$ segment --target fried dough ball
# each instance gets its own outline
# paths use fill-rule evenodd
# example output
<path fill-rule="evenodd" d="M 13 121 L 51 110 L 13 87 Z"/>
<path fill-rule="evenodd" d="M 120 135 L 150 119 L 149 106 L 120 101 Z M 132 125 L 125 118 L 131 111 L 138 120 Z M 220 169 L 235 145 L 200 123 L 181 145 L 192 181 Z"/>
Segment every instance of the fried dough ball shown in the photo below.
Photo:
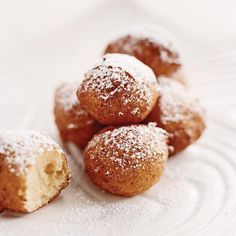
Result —
<path fill-rule="evenodd" d="M 186 148 L 200 137 L 205 128 L 205 124 L 203 116 L 203 110 L 197 101 L 192 98 L 188 95 L 187 91 L 184 86 L 176 81 L 172 80 L 167 80 L 164 78 L 159 78 L 159 82 L 160 94 L 159 98 L 152 112 L 151 112 L 145 122 L 156 122 L 158 126 L 166 130 L 170 134 L 169 145 L 173 147 L 172 155 Z"/>
<path fill-rule="evenodd" d="M 157 99 L 156 80 L 155 76 L 152 70 L 134 57 L 122 54 L 108 54 L 103 57 L 103 61 L 98 65 L 85 74 L 85 78 L 78 90 L 77 94 L 82 106 L 97 120 L 104 125 L 118 125 L 138 123 L 145 119 L 152 109 Z"/>
<path fill-rule="evenodd" d="M 172 78 L 177 80 L 180 82 L 185 83 L 185 78 L 177 73 L 180 69 L 182 72 L 182 67 L 179 54 L 174 47 L 169 35 L 162 30 L 147 30 L 143 32 L 136 32 L 125 35 L 109 43 L 105 50 L 105 53 L 119 53 L 128 54 L 134 56 L 152 69 L 157 77 L 163 75 L 168 77 L 165 78 Z"/>
<path fill-rule="evenodd" d="M 86 110 L 81 107 L 80 103 L 77 98 L 76 93 L 77 89 L 81 82 L 74 81 L 72 82 L 68 82 L 63 84 L 56 90 L 55 97 L 54 113 L 55 117 L 55 122 L 59 130 L 60 135 L 63 141 L 68 142 L 73 142 L 78 146 L 82 148 L 86 146 L 88 142 L 93 136 L 95 134 L 101 129 L 102 125 L 100 124 L 94 119 L 90 116 Z"/>
<path fill-rule="evenodd" d="M 29 130 L 19 130 L 15 131 L 11 131 L 0 133 L 0 206 L 1 210 L 8 209 L 17 212 L 23 212 L 21 213 L 31 212 L 40 208 L 47 204 L 59 194 L 61 190 L 65 188 L 69 184 L 70 176 L 70 171 L 68 167 L 66 157 L 61 148 L 49 137 L 43 133 Z"/>
<path fill-rule="evenodd" d="M 134 125 L 115 128 L 113 127 L 105 128 L 90 141 L 84 152 L 85 169 L 94 184 L 106 191 L 117 195 L 126 196 L 132 196 L 144 192 L 154 185 L 160 178 L 165 167 L 168 156 L 167 133 L 162 129 L 156 127 L 152 124 L 147 125 Z"/>

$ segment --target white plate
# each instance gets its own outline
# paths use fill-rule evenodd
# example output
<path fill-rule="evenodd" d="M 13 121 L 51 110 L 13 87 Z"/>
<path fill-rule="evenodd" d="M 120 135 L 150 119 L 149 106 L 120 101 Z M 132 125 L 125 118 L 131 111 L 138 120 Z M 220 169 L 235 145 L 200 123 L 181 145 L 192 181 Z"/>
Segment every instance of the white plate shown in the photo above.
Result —
<path fill-rule="evenodd" d="M 59 197 L 47 206 L 31 214 L 23 215 L 14 215 L 5 212 L 0 218 L 0 235 L 58 235 L 172 235 L 235 235 L 236 229 L 236 118 L 236 56 L 235 41 L 226 38 L 213 40 L 200 38 L 196 35 L 191 35 L 177 27 L 168 25 L 169 30 L 175 35 L 181 45 L 183 54 L 185 58 L 191 91 L 200 98 L 208 113 L 208 127 L 202 138 L 195 144 L 177 156 L 169 160 L 167 168 L 160 182 L 146 193 L 132 198 L 121 198 L 104 193 L 91 184 L 84 172 L 81 156 L 75 148 L 71 147 L 72 155 L 75 161 L 71 164 L 73 171 L 72 183 Z M 132 5 L 117 1 L 117 3 L 105 5 L 93 12 L 81 21 L 75 21 L 31 42 L 2 60 L 4 80 L 0 80 L 1 118 L 0 129 L 28 128 L 44 130 L 58 140 L 56 129 L 53 122 L 52 110 L 54 89 L 60 82 L 78 79 L 82 78 L 84 71 L 95 62 L 100 55 L 107 41 L 116 35 L 137 26 L 155 24 L 167 27 L 163 22 L 156 22 Z"/>

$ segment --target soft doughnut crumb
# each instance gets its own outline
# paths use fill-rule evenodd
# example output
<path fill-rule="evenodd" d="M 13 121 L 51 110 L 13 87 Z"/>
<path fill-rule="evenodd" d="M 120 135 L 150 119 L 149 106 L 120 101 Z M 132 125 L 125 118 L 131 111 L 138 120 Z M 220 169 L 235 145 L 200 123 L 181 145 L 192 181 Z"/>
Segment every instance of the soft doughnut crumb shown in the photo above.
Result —
<path fill-rule="evenodd" d="M 158 181 L 164 169 L 168 157 L 167 132 L 162 129 L 155 127 L 155 124 L 151 124 L 147 125 L 135 125 L 119 127 L 118 128 L 112 127 L 105 128 L 90 141 L 84 152 L 84 158 L 86 171 L 93 182 L 99 187 L 111 193 L 123 196 L 132 196 L 141 193 L 145 191 Z"/>
<path fill-rule="evenodd" d="M 68 167 L 66 157 L 59 145 L 44 133 L 30 130 L 17 130 L 15 131 L 8 131 L 0 134 L 0 205 L 2 209 L 7 209 L 18 212 L 31 212 L 45 205 L 60 193 L 60 191 L 68 185 L 70 178 L 70 171 Z"/>
<path fill-rule="evenodd" d="M 82 106 L 97 120 L 101 123 L 107 125 L 117 125 L 138 123 L 145 119 L 152 109 L 157 99 L 156 79 L 151 69 L 135 58 L 127 55 L 117 54 L 108 54 L 103 57 L 103 61 L 85 74 L 85 78 L 78 90 L 77 94 Z"/>

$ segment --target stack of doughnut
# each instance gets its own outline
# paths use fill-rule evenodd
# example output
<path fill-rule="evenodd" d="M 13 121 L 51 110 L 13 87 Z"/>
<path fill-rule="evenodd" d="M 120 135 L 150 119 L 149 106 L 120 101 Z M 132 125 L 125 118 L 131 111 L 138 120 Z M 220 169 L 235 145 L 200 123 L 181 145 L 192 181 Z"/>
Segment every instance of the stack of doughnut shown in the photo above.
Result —
<path fill-rule="evenodd" d="M 54 112 L 56 124 L 63 142 L 72 142 L 84 150 L 84 157 L 85 169 L 92 182 L 105 191 L 122 196 L 132 196 L 144 192 L 158 182 L 165 168 L 168 157 L 173 156 L 186 148 L 200 137 L 205 127 L 202 109 L 197 100 L 190 96 L 185 86 L 185 78 L 179 54 L 174 48 L 172 42 L 160 32 L 126 34 L 107 45 L 104 55 L 98 63 L 87 72 L 81 82 L 70 82 L 62 84 L 56 91 Z"/>

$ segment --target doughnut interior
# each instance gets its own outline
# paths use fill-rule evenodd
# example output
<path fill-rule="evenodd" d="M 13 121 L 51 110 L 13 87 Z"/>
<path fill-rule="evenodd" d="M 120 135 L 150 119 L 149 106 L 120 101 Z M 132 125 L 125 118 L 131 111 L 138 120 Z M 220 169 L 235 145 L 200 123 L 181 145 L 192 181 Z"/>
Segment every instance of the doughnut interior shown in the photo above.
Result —
<path fill-rule="evenodd" d="M 70 176 L 68 173 L 67 165 L 64 154 L 58 150 L 54 150 L 49 152 L 46 152 L 39 157 L 34 165 L 30 166 L 25 176 L 18 176 L 11 173 L 11 169 L 9 170 L 4 162 L 4 158 L 0 158 L 0 170 L 1 168 L 0 177 L 1 182 L 0 185 L 0 205 L 2 210 L 7 209 L 19 212 L 31 212 L 45 205 L 55 197 L 59 194 L 60 190 L 66 187 L 68 183 Z"/>
<path fill-rule="evenodd" d="M 68 174 L 66 164 L 64 160 L 63 154 L 56 151 L 47 152 L 40 157 L 37 161 L 36 165 L 35 165 L 30 168 L 25 182 L 26 186 L 25 199 L 26 197 L 25 206 L 26 210 L 30 212 L 37 209 L 46 204 L 51 200 L 57 195 L 58 195 L 60 190 L 66 186 L 67 182 Z"/>

